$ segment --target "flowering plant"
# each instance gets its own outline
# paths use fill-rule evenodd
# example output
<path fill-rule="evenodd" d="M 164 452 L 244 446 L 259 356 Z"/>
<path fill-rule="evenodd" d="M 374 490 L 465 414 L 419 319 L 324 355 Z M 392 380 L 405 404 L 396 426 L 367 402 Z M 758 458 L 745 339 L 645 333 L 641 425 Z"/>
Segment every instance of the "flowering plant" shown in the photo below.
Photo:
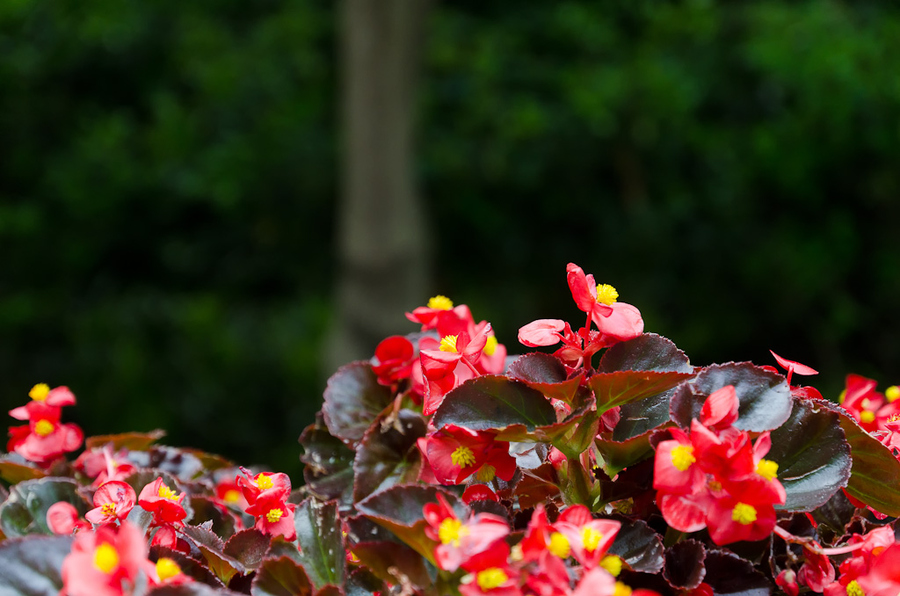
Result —
<path fill-rule="evenodd" d="M 522 326 L 517 337 L 525 347 L 553 349 L 510 357 L 487 321 L 476 321 L 468 308 L 439 295 L 406 315 L 419 328 L 409 335 L 387 337 L 370 359 L 342 366 L 328 381 L 321 412 L 300 437 L 305 485 L 295 490 L 285 473 L 246 470 L 210 453 L 155 445 L 162 432 L 89 437 L 79 458 L 69 463 L 64 455 L 80 448 L 83 437 L 76 425 L 61 422 L 61 407 L 76 404 L 71 391 L 39 385 L 30 391 L 31 402 L 9 413 L 28 425 L 10 428 L 9 454 L 0 458 L 0 475 L 11 487 L 0 494 L 0 594 L 155 595 L 235 594 L 268 595 L 460 594 L 466 596 L 698 596 L 814 592 L 835 596 L 878 596 L 900 592 L 900 547 L 894 535 L 895 516 L 900 516 L 900 388 L 876 392 L 876 382 L 850 374 L 840 406 L 823 399 L 815 388 L 791 385 L 794 376 L 816 374 L 813 369 L 773 354 L 781 369 L 744 362 L 697 367 L 668 339 L 646 332 L 639 309 L 618 301 L 617 291 L 570 263 L 566 281 L 584 324 L 544 318 Z"/>

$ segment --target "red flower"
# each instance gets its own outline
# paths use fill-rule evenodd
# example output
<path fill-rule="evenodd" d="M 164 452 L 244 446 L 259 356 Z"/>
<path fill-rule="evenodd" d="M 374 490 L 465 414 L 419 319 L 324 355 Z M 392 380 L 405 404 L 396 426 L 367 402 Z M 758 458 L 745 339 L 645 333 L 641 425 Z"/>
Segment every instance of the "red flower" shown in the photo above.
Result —
<path fill-rule="evenodd" d="M 467 331 L 461 331 L 457 334 L 443 336 L 438 349 L 422 349 L 420 353 L 422 372 L 426 382 L 425 400 L 423 410 L 424 414 L 429 415 L 435 412 L 443 399 L 444 395 L 458 385 L 461 379 L 455 374 L 458 364 L 462 363 L 470 370 L 473 377 L 482 374 L 475 365 L 481 357 L 492 331 L 490 323 L 484 323 L 474 328 L 472 335 Z"/>
<path fill-rule="evenodd" d="M 900 402 L 897 398 L 897 394 L 892 393 L 893 400 L 874 390 L 878 382 L 858 375 L 851 374 L 846 377 L 846 388 L 842 394 L 840 403 L 858 422 L 861 427 L 870 433 L 879 430 L 888 430 L 886 425 L 894 417 L 900 414 Z"/>
<path fill-rule="evenodd" d="M 83 452 L 74 462 L 74 467 L 88 477 L 93 478 L 92 487 L 97 488 L 109 480 L 123 480 L 132 474 L 137 468 L 127 460 L 127 449 L 122 449 L 113 456 L 111 446 L 107 445 L 102 448 L 94 448 Z"/>
<path fill-rule="evenodd" d="M 249 470 L 242 467 L 240 469 L 246 477 L 237 475 L 235 481 L 240 487 L 244 497 L 248 504 L 252 506 L 260 498 L 271 500 L 287 500 L 291 490 L 290 478 L 285 473 L 260 473 L 253 476 Z"/>
<path fill-rule="evenodd" d="M 154 573 L 151 577 L 151 583 L 154 585 L 170 585 L 174 586 L 189 583 L 195 581 L 191 577 L 184 574 L 178 564 L 173 559 L 165 557 L 160 557 L 157 561 L 154 567 Z"/>
<path fill-rule="evenodd" d="M 81 519 L 76 509 L 71 503 L 64 501 L 59 501 L 50 506 L 47 511 L 46 518 L 48 527 L 54 534 L 63 535 L 71 535 L 73 532 L 91 529 L 91 525 L 87 522 Z"/>
<path fill-rule="evenodd" d="M 377 375 L 379 384 L 390 386 L 402 380 L 410 377 L 413 363 L 415 359 L 415 349 L 412 343 L 403 336 L 390 336 L 379 343 L 376 348 L 372 364 L 373 372 Z"/>
<path fill-rule="evenodd" d="M 141 530 L 126 521 L 120 527 L 104 526 L 93 532 L 86 531 L 77 533 L 70 554 L 64 559 L 62 567 L 63 592 L 68 596 L 122 596 L 130 593 L 137 582 L 140 572 L 152 577 L 153 565 L 147 558 L 148 548 Z"/>
<path fill-rule="evenodd" d="M 621 526 L 620 522 L 614 520 L 600 519 L 594 519 L 587 507 L 580 505 L 572 505 L 562 512 L 554 526 L 568 541 L 572 551 L 572 555 L 587 569 L 597 567 L 613 541 Z"/>
<path fill-rule="evenodd" d="M 449 424 L 425 438 L 418 439 L 418 446 L 430 465 L 438 481 L 442 484 L 459 484 L 474 473 L 481 482 L 488 482 L 495 476 L 507 481 L 511 479 L 516 469 L 515 459 L 508 454 L 509 442 L 495 441 L 493 433 L 486 431 L 476 431 Z"/>
<path fill-rule="evenodd" d="M 296 540 L 296 532 L 294 522 L 294 505 L 286 502 L 273 493 L 269 493 L 260 497 L 251 505 L 247 508 L 246 513 L 257 518 L 255 528 L 266 534 L 273 536 L 281 536 L 288 541 Z"/>
<path fill-rule="evenodd" d="M 74 395 L 65 387 L 58 387 L 52 390 L 45 384 L 34 385 L 29 394 L 33 400 L 27 404 L 9 411 L 10 416 L 19 420 L 29 420 L 29 425 L 9 428 L 10 439 L 7 445 L 8 451 L 17 453 L 27 460 L 42 465 L 47 464 L 67 452 L 77 450 L 82 443 L 83 433 L 77 425 L 70 423 L 64 424 L 60 423 L 61 407 L 75 404 Z"/>
<path fill-rule="evenodd" d="M 471 313 L 466 305 L 460 305 L 454 308 L 453 303 L 449 298 L 441 295 L 437 295 L 429 299 L 427 306 L 415 308 L 412 313 L 406 313 L 407 320 L 422 324 L 422 331 L 426 331 L 431 329 L 435 329 L 448 321 L 461 320 L 472 320 Z"/>
<path fill-rule="evenodd" d="M 460 593 L 464 596 L 521 596 L 522 592 L 518 585 L 519 575 L 518 571 L 511 566 L 507 561 L 510 551 L 509 547 L 504 541 L 498 541 L 490 548 L 472 557 L 463 563 L 462 567 L 471 574 L 459 586 Z"/>
<path fill-rule="evenodd" d="M 774 351 L 770 350 L 770 352 L 776 360 L 779 365 L 787 371 L 786 381 L 790 386 L 792 375 L 795 373 L 804 376 L 818 375 L 818 371 L 800 363 L 783 358 L 776 354 Z"/>
<path fill-rule="evenodd" d="M 437 494 L 438 502 L 426 504 L 423 509 L 424 517 L 428 525 L 425 529 L 426 536 L 437 542 L 434 553 L 437 564 L 443 570 L 454 571 L 467 561 L 491 548 L 509 534 L 509 527 L 504 519 L 488 513 L 477 514 L 465 522 L 459 519 L 441 494 Z"/>
<path fill-rule="evenodd" d="M 826 555 L 815 552 L 809 549 L 804 549 L 805 561 L 797 573 L 797 578 L 800 583 L 805 585 L 815 592 L 823 592 L 826 585 L 834 582 L 836 576 L 834 567 L 829 559 Z"/>
<path fill-rule="evenodd" d="M 183 524 L 182 520 L 186 517 L 186 512 L 182 505 L 185 497 L 184 493 L 179 495 L 164 483 L 162 476 L 158 478 L 143 488 L 138 498 L 138 504 L 145 510 L 153 514 L 152 526 L 159 526 L 173 524 L 179 526 Z"/>
<path fill-rule="evenodd" d="M 93 500 L 94 508 L 85 515 L 87 520 L 94 524 L 109 524 L 118 521 L 124 521 L 135 504 L 136 496 L 132 487 L 124 482 L 112 480 L 104 484 L 94 493 Z"/>

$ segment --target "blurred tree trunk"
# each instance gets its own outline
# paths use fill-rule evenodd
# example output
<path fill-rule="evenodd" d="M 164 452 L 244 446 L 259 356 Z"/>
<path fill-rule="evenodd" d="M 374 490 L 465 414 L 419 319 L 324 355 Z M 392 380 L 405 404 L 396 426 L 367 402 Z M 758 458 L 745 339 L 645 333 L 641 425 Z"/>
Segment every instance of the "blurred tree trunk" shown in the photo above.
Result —
<path fill-rule="evenodd" d="M 415 184 L 413 144 L 417 82 L 424 40 L 424 30 L 429 2 L 421 0 L 343 0 L 340 6 L 340 41 L 342 100 L 342 186 L 338 212 L 338 259 L 336 317 L 330 333 L 326 364 L 329 372 L 350 360 L 371 357 L 374 348 L 383 337 L 411 330 L 402 314 L 427 300 L 429 253 L 425 217 Z"/>

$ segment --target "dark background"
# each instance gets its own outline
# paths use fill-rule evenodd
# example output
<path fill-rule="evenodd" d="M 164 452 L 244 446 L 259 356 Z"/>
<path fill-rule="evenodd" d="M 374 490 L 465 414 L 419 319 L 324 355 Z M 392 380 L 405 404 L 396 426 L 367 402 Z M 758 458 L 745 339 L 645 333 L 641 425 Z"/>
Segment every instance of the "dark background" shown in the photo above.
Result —
<path fill-rule="evenodd" d="M 416 330 L 402 315 L 438 291 L 470 305 L 477 319 L 488 319 L 514 354 L 517 328 L 539 317 L 582 321 L 565 285 L 565 264 L 574 260 L 642 310 L 647 328 L 673 339 L 697 365 L 743 359 L 770 365 L 768 348 L 821 370 L 812 383 L 834 399 L 849 371 L 875 377 L 881 388 L 900 381 L 900 70 L 900 5 L 890 1 L 711 2 L 466 0 L 433 4 L 425 22 L 416 99 L 414 176 L 427 219 L 430 283 L 417 303 L 401 305 L 388 322 L 398 334 Z M 318 408 L 329 371 L 323 343 L 336 315 L 333 295 L 342 264 L 334 251 L 342 183 L 340 5 L 325 0 L 67 1 L 0 1 L 0 403 L 5 411 L 24 402 L 33 383 L 68 384 L 80 399 L 65 415 L 92 434 L 165 427 L 169 442 L 223 453 L 244 463 L 265 462 L 300 478 L 296 438 Z"/>

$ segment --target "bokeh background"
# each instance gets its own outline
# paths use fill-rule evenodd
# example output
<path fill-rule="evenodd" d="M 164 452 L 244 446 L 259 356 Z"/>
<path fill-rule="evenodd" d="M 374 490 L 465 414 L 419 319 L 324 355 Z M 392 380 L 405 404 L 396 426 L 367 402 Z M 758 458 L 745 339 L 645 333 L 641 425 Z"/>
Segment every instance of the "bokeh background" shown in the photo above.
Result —
<path fill-rule="evenodd" d="M 7 0 L 0 2 L 0 403 L 5 411 L 23 402 L 34 382 L 69 385 L 81 401 L 66 414 L 92 434 L 165 427 L 169 443 L 217 451 L 246 464 L 264 462 L 299 477 L 297 437 L 319 407 L 325 382 L 336 362 L 370 355 L 379 334 L 414 331 L 402 315 L 438 292 L 470 305 L 477 319 L 488 319 L 514 354 L 517 328 L 539 317 L 582 321 L 565 285 L 565 264 L 574 260 L 643 311 L 646 329 L 670 337 L 698 364 L 746 360 L 771 364 L 768 348 L 822 371 L 811 383 L 835 398 L 849 371 L 872 376 L 883 386 L 900 382 L 900 5 L 890 0 L 729 1 L 459 0 L 426 4 L 404 0 L 208 0 L 156 2 Z M 370 257 L 390 243 L 390 254 L 376 263 Z"/>

